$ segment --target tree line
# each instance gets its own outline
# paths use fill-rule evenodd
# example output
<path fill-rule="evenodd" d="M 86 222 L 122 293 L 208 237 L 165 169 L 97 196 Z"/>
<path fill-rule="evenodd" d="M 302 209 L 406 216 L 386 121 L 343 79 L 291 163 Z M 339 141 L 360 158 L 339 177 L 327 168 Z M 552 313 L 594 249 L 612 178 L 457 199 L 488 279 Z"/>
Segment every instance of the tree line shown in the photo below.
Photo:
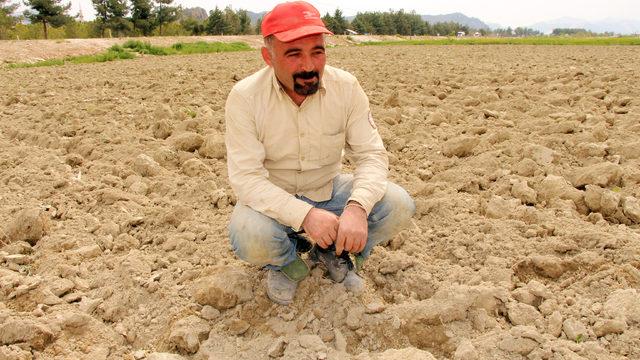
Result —
<path fill-rule="evenodd" d="M 62 0 L 23 0 L 27 10 L 21 15 L 14 14 L 18 6 L 10 0 L 0 0 L 0 39 L 31 38 L 73 38 L 171 35 L 227 35 L 260 34 L 261 19 L 253 22 L 246 9 L 234 10 L 230 5 L 223 9 L 216 7 L 207 13 L 203 8 L 184 9 L 173 5 L 173 0 L 91 0 L 97 16 L 93 21 L 83 21 L 80 14 L 73 16 L 69 15 L 70 3 L 64 4 Z M 539 36 L 543 34 L 538 31 L 522 27 L 490 30 L 486 29 L 474 29 L 468 26 L 454 22 L 428 23 L 413 11 L 361 12 L 349 21 L 339 8 L 332 14 L 326 13 L 322 19 L 330 30 L 335 34 L 348 34 L 352 31 L 361 34 L 384 35 L 410 35 L 454 36 L 459 32 L 470 34 L 477 32 L 484 36 Z M 555 29 L 552 35 L 597 35 L 581 29 Z M 26 25 L 25 18 L 31 23 Z"/>
<path fill-rule="evenodd" d="M 597 33 L 581 28 L 557 28 L 552 31 L 552 36 L 586 36 L 590 37 L 597 36 L 614 36 L 614 32 Z"/>

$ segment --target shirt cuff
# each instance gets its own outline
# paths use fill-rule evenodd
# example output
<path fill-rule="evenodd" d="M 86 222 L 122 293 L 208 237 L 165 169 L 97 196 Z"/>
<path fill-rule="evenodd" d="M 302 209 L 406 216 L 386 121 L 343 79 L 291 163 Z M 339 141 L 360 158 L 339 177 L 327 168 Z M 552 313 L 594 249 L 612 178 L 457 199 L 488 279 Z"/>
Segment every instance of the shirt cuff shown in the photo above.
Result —
<path fill-rule="evenodd" d="M 352 193 L 350 197 L 346 202 L 353 201 L 357 202 L 363 206 L 366 211 L 368 217 L 377 201 L 370 200 L 370 195 L 367 190 L 361 189 L 355 189 Z"/>
<path fill-rule="evenodd" d="M 287 207 L 288 207 L 287 212 L 283 219 L 285 224 L 291 227 L 296 231 L 300 231 L 302 227 L 303 222 L 308 213 L 313 207 L 312 205 L 301 200 L 296 198 L 294 198 Z"/>

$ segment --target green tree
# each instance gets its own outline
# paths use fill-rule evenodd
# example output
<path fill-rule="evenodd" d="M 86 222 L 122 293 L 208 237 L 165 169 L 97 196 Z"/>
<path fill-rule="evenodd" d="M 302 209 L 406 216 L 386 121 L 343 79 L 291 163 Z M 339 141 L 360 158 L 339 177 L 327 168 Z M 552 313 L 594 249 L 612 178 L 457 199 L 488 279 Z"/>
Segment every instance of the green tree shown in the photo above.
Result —
<path fill-rule="evenodd" d="M 407 14 L 407 21 L 409 28 L 409 35 L 423 35 L 427 33 L 427 23 L 422 20 L 420 16 L 414 10 L 409 14 Z"/>
<path fill-rule="evenodd" d="M 375 15 L 372 13 L 358 13 L 352 21 L 351 24 L 354 30 L 360 34 L 373 34 L 377 33 L 375 28 L 372 23 L 372 20 Z"/>
<path fill-rule="evenodd" d="M 383 14 L 382 12 L 381 23 L 381 27 L 380 33 L 382 34 L 393 35 L 398 34 L 396 23 L 395 16 L 393 12 L 384 12 Z"/>
<path fill-rule="evenodd" d="M 257 19 L 255 29 L 255 34 L 259 34 L 258 35 L 262 34 L 261 26 L 262 24 L 262 17 L 261 17 Z"/>
<path fill-rule="evenodd" d="M 226 29 L 224 30 L 223 34 L 234 35 L 239 33 L 240 23 L 238 15 L 232 8 L 231 6 L 227 6 L 224 10 L 224 17 L 226 25 Z"/>
<path fill-rule="evenodd" d="M 514 29 L 514 32 L 515 36 L 523 37 L 524 36 L 538 36 L 542 34 L 538 31 L 530 28 L 524 27 L 518 27 Z"/>
<path fill-rule="evenodd" d="M 592 36 L 597 35 L 592 32 L 582 28 L 555 28 L 552 32 L 553 37 L 554 36 L 559 36 L 563 35 L 566 36 Z"/>
<path fill-rule="evenodd" d="M 97 25 L 100 31 L 101 37 L 104 37 L 106 28 L 108 29 L 117 36 L 121 35 L 131 29 L 131 23 L 126 18 L 129 11 L 126 0 L 91 0 L 96 11 L 96 19 Z"/>
<path fill-rule="evenodd" d="M 247 10 L 241 9 L 236 13 L 238 14 L 239 22 L 239 34 L 251 34 L 253 30 L 251 26 L 251 20 L 248 14 Z"/>
<path fill-rule="evenodd" d="M 346 19 L 345 19 L 341 10 L 337 8 L 336 9 L 333 16 L 333 22 L 334 30 L 336 31 L 331 31 L 336 35 L 345 33 L 347 28 L 348 28 L 348 23 Z"/>
<path fill-rule="evenodd" d="M 26 0 L 24 4 L 32 9 L 26 10 L 23 14 L 33 23 L 43 23 L 43 31 L 45 39 L 48 39 L 48 27 L 49 25 L 55 28 L 60 27 L 72 19 L 67 13 L 70 8 L 71 3 L 64 5 L 60 4 L 62 0 Z"/>
<path fill-rule="evenodd" d="M 0 39 L 7 39 L 8 35 L 8 30 L 14 26 L 17 22 L 17 18 L 13 16 L 14 11 L 17 9 L 18 5 L 16 4 L 12 4 L 7 0 L 0 0 Z"/>
<path fill-rule="evenodd" d="M 173 2 L 173 0 L 155 0 L 157 3 L 157 5 L 154 12 L 157 26 L 158 24 L 159 31 L 159 35 L 162 36 L 163 25 L 170 23 L 176 20 L 179 16 L 179 7 L 170 6 Z"/>
<path fill-rule="evenodd" d="M 224 14 L 216 5 L 215 9 L 210 11 L 206 26 L 206 32 L 211 35 L 220 35 L 224 34 L 228 26 L 225 19 Z"/>
<path fill-rule="evenodd" d="M 402 9 L 395 13 L 392 12 L 392 17 L 396 34 L 405 35 L 412 35 L 411 30 L 411 26 L 408 14 L 405 13 L 403 9 Z"/>
<path fill-rule="evenodd" d="M 118 36 L 124 35 L 125 33 L 130 32 L 132 26 L 130 22 L 126 17 L 128 15 L 129 11 L 127 0 L 109 0 L 109 8 L 111 16 L 109 27 Z"/>
<path fill-rule="evenodd" d="M 327 12 L 322 18 L 323 23 L 324 23 L 327 28 L 328 29 L 335 34 L 335 28 L 336 28 L 333 17 Z"/>
<path fill-rule="evenodd" d="M 433 24 L 432 28 L 434 33 L 443 36 L 455 36 L 458 31 L 463 31 L 468 34 L 469 28 L 455 22 L 449 22 L 441 22 Z"/>
<path fill-rule="evenodd" d="M 100 32 L 100 37 L 104 37 L 104 33 L 108 23 L 109 19 L 108 0 L 92 0 L 93 6 L 96 12 L 96 25 Z"/>
<path fill-rule="evenodd" d="M 153 10 L 153 6 L 151 0 L 131 0 L 131 21 L 135 30 L 139 31 L 142 35 L 147 36 L 151 35 L 156 26 L 156 22 L 154 16 Z"/>
<path fill-rule="evenodd" d="M 181 21 L 181 26 L 192 35 L 199 35 L 203 34 L 206 30 L 204 23 L 197 20 L 193 18 L 186 18 Z"/>

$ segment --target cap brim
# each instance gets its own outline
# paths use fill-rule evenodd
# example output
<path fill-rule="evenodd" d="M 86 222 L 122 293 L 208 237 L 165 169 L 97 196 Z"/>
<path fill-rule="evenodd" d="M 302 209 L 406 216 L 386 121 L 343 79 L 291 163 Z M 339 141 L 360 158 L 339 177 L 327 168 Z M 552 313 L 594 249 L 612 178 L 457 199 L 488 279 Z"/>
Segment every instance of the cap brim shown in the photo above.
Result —
<path fill-rule="evenodd" d="M 284 42 L 290 42 L 307 36 L 321 34 L 326 34 L 333 35 L 333 33 L 324 27 L 316 25 L 309 25 L 278 33 L 273 34 L 279 41 Z"/>

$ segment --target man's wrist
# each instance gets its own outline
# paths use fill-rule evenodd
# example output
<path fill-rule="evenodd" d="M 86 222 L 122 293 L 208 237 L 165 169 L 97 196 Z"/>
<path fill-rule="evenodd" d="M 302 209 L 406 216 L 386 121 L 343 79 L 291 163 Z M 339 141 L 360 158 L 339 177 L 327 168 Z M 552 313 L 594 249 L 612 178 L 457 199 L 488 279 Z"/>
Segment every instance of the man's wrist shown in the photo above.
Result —
<path fill-rule="evenodd" d="M 345 210 L 349 208 L 357 208 L 361 210 L 364 214 L 366 217 L 367 213 L 367 212 L 363 205 L 362 205 L 356 201 L 352 200 L 351 200 L 345 205 L 344 210 Z"/>
<path fill-rule="evenodd" d="M 315 207 L 310 207 L 312 208 L 309 208 L 304 217 L 301 224 L 300 225 L 300 229 L 303 230 L 304 230 L 304 225 L 311 213 L 314 208 Z"/>

